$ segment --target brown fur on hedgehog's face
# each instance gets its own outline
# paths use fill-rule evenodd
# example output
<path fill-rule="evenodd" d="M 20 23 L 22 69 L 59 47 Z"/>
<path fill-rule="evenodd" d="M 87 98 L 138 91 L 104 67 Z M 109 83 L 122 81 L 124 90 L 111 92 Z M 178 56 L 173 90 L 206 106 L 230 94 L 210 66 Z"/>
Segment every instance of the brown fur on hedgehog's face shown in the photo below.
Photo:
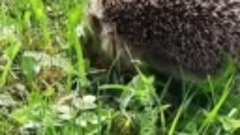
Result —
<path fill-rule="evenodd" d="M 240 48 L 240 0 L 170 0 L 90 0 L 90 14 L 99 20 L 101 27 L 101 33 L 103 42 L 103 50 L 108 52 L 110 48 L 112 53 L 111 55 L 117 52 L 122 52 L 124 58 L 126 55 L 124 47 L 128 48 L 133 56 L 141 59 L 151 64 L 156 68 L 167 71 L 171 73 L 180 69 L 198 76 L 204 76 L 208 74 L 216 74 L 221 68 L 223 56 L 225 52 L 239 56 Z"/>

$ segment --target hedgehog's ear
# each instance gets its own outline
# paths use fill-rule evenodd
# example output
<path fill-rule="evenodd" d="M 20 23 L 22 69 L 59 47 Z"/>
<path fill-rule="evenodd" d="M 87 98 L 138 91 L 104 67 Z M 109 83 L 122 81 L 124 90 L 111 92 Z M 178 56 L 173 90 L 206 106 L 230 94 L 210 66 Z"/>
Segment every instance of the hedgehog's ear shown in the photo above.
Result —
<path fill-rule="evenodd" d="M 89 0 L 89 10 L 88 10 L 90 15 L 93 16 L 94 16 L 99 19 L 102 19 L 103 17 L 103 9 L 104 11 L 102 1 L 106 1 L 104 0 Z"/>

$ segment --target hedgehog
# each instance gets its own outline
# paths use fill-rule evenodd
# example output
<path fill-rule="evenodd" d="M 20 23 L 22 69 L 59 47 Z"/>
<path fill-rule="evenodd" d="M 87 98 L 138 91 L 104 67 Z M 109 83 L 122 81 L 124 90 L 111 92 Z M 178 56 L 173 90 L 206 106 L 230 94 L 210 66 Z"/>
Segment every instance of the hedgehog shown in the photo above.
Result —
<path fill-rule="evenodd" d="M 102 43 L 101 49 L 111 57 L 120 54 L 124 61 L 130 61 L 133 59 L 139 59 L 145 62 L 164 73 L 177 74 L 181 72 L 188 73 L 195 76 L 204 77 L 208 75 L 215 75 L 222 71 L 224 57 L 229 54 L 235 58 L 239 59 L 240 45 L 240 0 L 90 0 L 89 5 L 89 14 L 95 22 L 98 26 Z"/>

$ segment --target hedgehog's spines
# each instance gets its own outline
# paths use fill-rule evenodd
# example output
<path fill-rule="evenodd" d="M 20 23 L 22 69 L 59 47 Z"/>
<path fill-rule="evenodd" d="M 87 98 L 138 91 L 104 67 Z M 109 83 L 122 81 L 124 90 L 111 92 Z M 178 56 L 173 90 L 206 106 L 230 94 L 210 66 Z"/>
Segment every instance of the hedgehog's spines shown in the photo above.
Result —
<path fill-rule="evenodd" d="M 97 1 L 101 1 L 98 8 L 101 8 L 101 18 L 99 18 L 103 27 L 107 26 L 109 28 L 115 31 L 116 40 L 121 40 L 128 45 L 133 55 L 146 61 L 160 68 L 169 65 L 177 68 L 179 67 L 188 72 L 198 75 L 216 74 L 220 69 L 224 53 L 234 54 L 239 56 L 240 44 L 240 0 L 188 0 L 117 0 L 94 0 Z"/>

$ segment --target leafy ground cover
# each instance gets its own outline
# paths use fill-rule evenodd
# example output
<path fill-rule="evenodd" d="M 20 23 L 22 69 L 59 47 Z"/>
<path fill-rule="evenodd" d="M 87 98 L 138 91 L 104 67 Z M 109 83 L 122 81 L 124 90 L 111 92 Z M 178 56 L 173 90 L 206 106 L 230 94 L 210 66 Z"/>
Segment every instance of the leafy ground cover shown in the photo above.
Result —
<path fill-rule="evenodd" d="M 85 39 L 87 34 L 91 33 L 87 17 L 87 0 L 0 0 L 0 47 L 0 134 L 3 135 L 240 135 L 240 93 L 239 76 L 235 68 L 230 63 L 223 75 L 217 78 L 213 78 L 209 77 L 205 80 L 196 82 L 190 81 L 176 81 L 172 78 L 162 79 L 156 74 L 149 74 L 139 71 L 128 79 L 112 70 L 95 67 L 97 62 L 84 53 L 88 46 Z"/>

